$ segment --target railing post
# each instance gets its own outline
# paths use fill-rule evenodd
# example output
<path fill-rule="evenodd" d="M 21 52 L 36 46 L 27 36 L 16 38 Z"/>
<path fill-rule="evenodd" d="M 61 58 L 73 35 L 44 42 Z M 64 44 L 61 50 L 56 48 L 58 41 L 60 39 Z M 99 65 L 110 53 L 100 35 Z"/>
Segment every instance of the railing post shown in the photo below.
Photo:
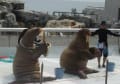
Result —
<path fill-rule="evenodd" d="M 8 45 L 10 48 L 10 42 L 11 38 L 10 34 L 8 34 Z"/>
<path fill-rule="evenodd" d="M 105 84 L 107 84 L 108 80 L 108 59 L 106 62 L 106 66 L 105 77 Z"/>
<path fill-rule="evenodd" d="M 41 67 L 40 78 L 40 84 L 42 84 L 43 80 L 43 70 L 44 66 L 42 61 Z"/>
<path fill-rule="evenodd" d="M 118 51 L 120 55 L 120 42 L 119 44 L 120 41 L 118 36 Z"/>

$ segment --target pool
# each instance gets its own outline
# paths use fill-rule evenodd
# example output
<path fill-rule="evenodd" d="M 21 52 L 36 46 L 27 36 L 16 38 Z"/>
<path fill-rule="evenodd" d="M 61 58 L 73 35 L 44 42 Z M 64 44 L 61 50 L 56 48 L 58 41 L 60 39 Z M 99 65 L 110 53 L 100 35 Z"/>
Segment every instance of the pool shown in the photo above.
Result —
<path fill-rule="evenodd" d="M 49 49 L 48 57 L 44 58 L 42 55 L 39 60 L 40 64 L 42 61 L 44 64 L 44 76 L 55 76 L 54 71 L 54 70 L 56 67 L 60 67 L 59 62 L 60 55 L 64 49 L 65 48 L 66 48 L 73 37 L 74 36 L 62 36 L 64 37 L 58 36 L 50 36 L 46 38 L 47 41 L 51 43 L 51 47 Z M 95 84 L 104 84 L 105 76 L 105 70 L 104 68 L 100 69 L 97 68 L 97 60 L 95 59 L 90 61 L 89 62 L 88 66 L 92 68 L 94 68 L 100 71 L 99 73 L 88 75 L 88 79 L 84 80 L 83 79 L 79 79 L 77 76 L 65 74 L 64 75 L 63 79 L 56 80 L 52 82 L 47 82 L 43 84 L 67 84 L 65 83 L 74 84 L 90 84 L 88 83 Z M 119 56 L 119 52 L 118 51 L 119 47 L 117 43 L 117 38 L 113 37 L 109 37 L 109 56 L 110 54 L 109 59 L 110 61 L 114 61 L 116 63 L 116 67 L 114 72 L 109 73 L 109 84 L 120 84 L 116 81 L 118 81 L 120 76 L 120 72 L 119 68 L 120 68 L 118 61 L 120 60 Z M 2 40 L 0 42 L 1 43 L 0 50 L 0 55 L 3 56 L 14 56 L 16 51 L 17 39 L 19 37 L 15 36 L 14 37 L 10 37 L 10 41 L 7 41 L 8 37 L 0 37 Z M 10 62 L 0 61 L 0 84 L 7 84 L 12 81 L 14 80 L 14 78 L 12 70 L 12 61 Z M 97 41 L 97 37 L 91 37 L 90 42 L 90 46 L 96 46 Z M 35 83 L 38 84 L 40 83 Z M 11 59 L 13 59 L 12 57 Z"/>

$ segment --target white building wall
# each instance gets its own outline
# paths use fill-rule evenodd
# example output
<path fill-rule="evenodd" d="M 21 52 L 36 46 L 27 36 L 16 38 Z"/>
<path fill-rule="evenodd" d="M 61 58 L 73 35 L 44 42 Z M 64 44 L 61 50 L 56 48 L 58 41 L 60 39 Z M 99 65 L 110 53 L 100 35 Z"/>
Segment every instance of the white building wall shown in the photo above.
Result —
<path fill-rule="evenodd" d="M 87 15 L 91 16 L 91 17 L 94 21 L 95 23 L 99 23 L 103 20 L 105 19 L 103 18 L 104 12 L 104 7 L 87 7 L 89 8 L 85 8 L 83 11 L 83 13 L 87 14 Z"/>
<path fill-rule="evenodd" d="M 0 2 L 11 2 L 20 3 L 24 3 L 26 1 L 24 0 L 0 0 Z"/>
<path fill-rule="evenodd" d="M 120 0 L 106 0 L 105 3 L 105 9 L 104 14 L 105 16 L 105 20 L 112 21 L 118 21 L 118 10 L 120 7 Z"/>

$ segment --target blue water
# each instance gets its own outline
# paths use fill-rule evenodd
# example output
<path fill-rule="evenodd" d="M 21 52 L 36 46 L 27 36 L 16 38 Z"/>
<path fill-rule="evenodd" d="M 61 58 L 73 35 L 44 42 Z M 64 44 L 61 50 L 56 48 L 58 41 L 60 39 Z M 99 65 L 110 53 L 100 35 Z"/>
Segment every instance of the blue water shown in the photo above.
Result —
<path fill-rule="evenodd" d="M 53 46 L 49 48 L 48 57 L 49 58 L 59 58 L 64 49 L 68 46 L 66 45 L 62 46 Z M 15 56 L 16 51 L 16 47 L 0 47 L 0 56 L 9 56 L 10 57 Z M 118 48 L 118 46 L 116 45 L 109 45 L 109 56 L 118 55 L 119 55 Z"/>
<path fill-rule="evenodd" d="M 16 51 L 16 47 L 0 47 L 0 56 L 14 56 Z"/>
<path fill-rule="evenodd" d="M 51 48 L 50 46 L 48 53 L 48 57 L 49 57 L 52 58 L 50 57 L 54 58 L 59 57 L 62 52 L 66 46 L 52 46 Z M 16 47 L 0 47 L 0 56 L 9 56 L 10 57 L 15 56 L 16 51 Z"/>
<path fill-rule="evenodd" d="M 0 62 L 8 63 L 12 63 L 13 61 L 13 59 L 15 55 L 16 51 L 16 47 L 0 47 L 0 56 L 7 56 L 7 58 L 2 58 L 1 57 Z M 66 46 L 54 46 L 53 48 L 53 46 L 49 48 L 49 52 L 48 53 L 47 58 L 59 58 L 61 54 L 65 47 Z M 42 55 L 41 57 L 43 57 Z"/>

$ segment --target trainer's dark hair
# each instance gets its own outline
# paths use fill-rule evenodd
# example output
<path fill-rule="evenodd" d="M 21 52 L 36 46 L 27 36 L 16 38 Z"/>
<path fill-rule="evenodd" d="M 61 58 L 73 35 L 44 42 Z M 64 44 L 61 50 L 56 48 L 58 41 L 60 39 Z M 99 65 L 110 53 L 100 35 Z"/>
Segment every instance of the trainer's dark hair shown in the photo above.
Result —
<path fill-rule="evenodd" d="M 106 21 L 101 21 L 101 25 L 106 25 Z"/>
<path fill-rule="evenodd" d="M 24 29 L 20 34 L 18 40 L 18 44 L 19 44 L 21 39 L 27 31 L 29 29 Z"/>

